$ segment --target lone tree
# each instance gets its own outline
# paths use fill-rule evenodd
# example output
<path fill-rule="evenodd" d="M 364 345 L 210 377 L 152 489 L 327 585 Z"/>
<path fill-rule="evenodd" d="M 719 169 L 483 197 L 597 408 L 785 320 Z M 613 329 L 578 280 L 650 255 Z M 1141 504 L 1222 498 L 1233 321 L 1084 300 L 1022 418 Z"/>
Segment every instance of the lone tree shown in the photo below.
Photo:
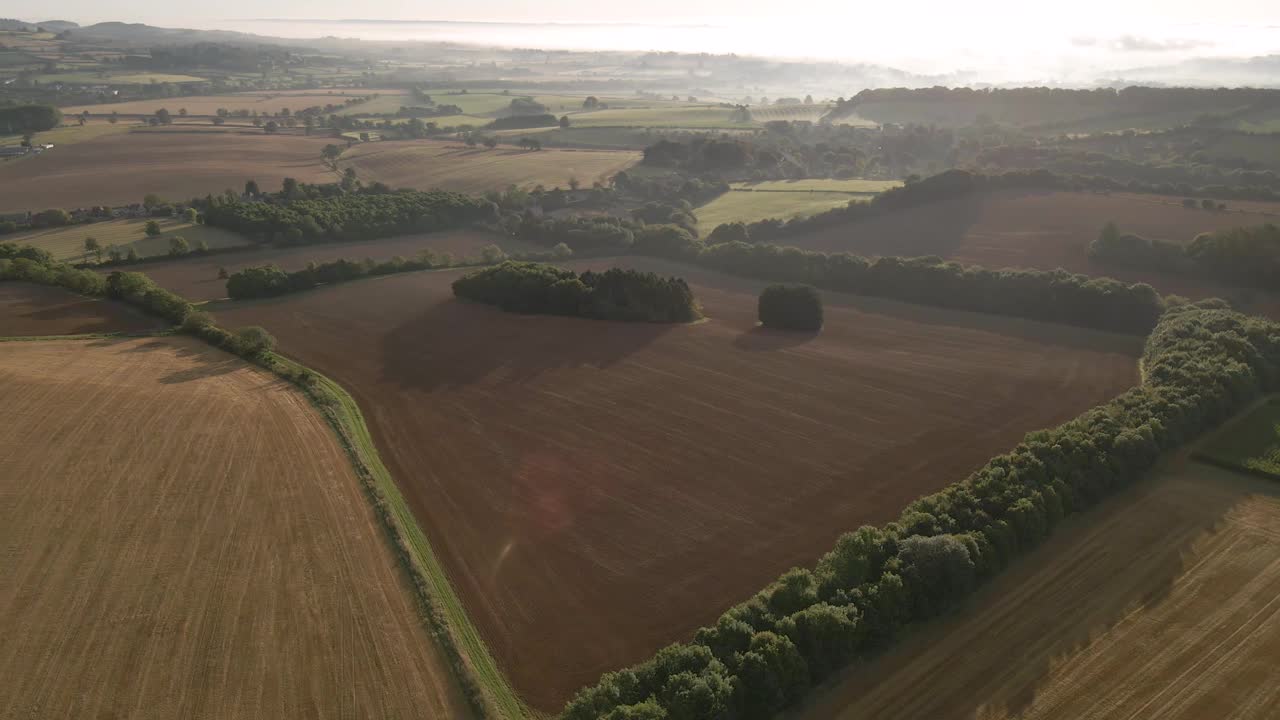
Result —
<path fill-rule="evenodd" d="M 97 239 L 91 236 L 90 237 L 86 237 L 83 244 L 86 258 L 90 255 L 96 256 L 99 261 L 101 261 L 102 253 L 102 247 Z"/>
<path fill-rule="evenodd" d="M 820 296 L 813 287 L 802 285 L 772 285 L 764 289 L 759 298 L 758 309 L 759 319 L 763 326 L 770 328 L 816 332 L 821 329 L 823 322 L 823 310 Z"/>
<path fill-rule="evenodd" d="M 170 239 L 169 243 L 170 247 L 169 252 L 170 256 L 182 256 L 190 253 L 190 246 L 187 240 L 181 236 L 175 236 Z"/>
<path fill-rule="evenodd" d="M 559 128 L 568 128 L 572 125 L 568 115 L 564 115 L 559 118 Z"/>
<path fill-rule="evenodd" d="M 161 229 L 157 221 L 153 220 L 148 220 L 144 226 L 144 233 L 149 237 L 158 237 L 161 233 Z"/>

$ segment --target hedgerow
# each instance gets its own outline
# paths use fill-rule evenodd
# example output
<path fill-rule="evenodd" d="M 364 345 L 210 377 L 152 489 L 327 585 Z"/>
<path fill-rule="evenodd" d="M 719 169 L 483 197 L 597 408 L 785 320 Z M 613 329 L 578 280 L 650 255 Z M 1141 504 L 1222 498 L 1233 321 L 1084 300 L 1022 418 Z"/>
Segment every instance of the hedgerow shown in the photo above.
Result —
<path fill-rule="evenodd" d="M 1066 516 L 1086 509 L 1151 470 L 1161 455 L 1220 423 L 1263 393 L 1280 388 L 1280 325 L 1206 304 L 1170 308 L 1149 338 L 1145 352 L 1145 383 L 1057 428 L 1030 433 L 1021 444 L 959 482 L 909 505 L 898 520 L 881 527 L 865 526 L 847 534 L 811 568 L 793 568 L 755 596 L 725 612 L 714 625 L 699 629 L 691 642 L 668 646 L 644 663 L 606 675 L 577 694 L 563 710 L 564 720 L 635 717 L 711 720 L 770 718 L 838 669 L 887 647 L 909 627 L 949 611 L 1011 560 L 1041 543 Z"/>

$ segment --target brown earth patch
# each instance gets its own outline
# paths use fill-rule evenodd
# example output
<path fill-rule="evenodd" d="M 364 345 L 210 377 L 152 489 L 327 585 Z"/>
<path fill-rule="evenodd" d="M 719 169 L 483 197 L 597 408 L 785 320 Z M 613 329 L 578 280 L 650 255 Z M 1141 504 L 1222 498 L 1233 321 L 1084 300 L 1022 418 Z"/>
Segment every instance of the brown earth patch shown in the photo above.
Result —
<path fill-rule="evenodd" d="M 140 203 L 145 195 L 152 192 L 166 199 L 184 201 L 229 189 L 239 192 L 247 180 L 255 179 L 264 190 L 277 190 L 286 176 L 305 182 L 334 182 L 335 176 L 321 163 L 320 150 L 331 138 L 290 135 L 268 135 L 257 129 L 229 130 L 176 126 L 112 134 L 47 151 L 36 157 L 0 164 L 0 212 Z"/>
<path fill-rule="evenodd" d="M 1068 192 L 1034 192 L 1007 190 L 964 196 L 779 240 L 780 244 L 830 252 L 851 252 L 867 256 L 900 255 L 904 256 L 937 255 L 960 262 L 995 268 L 1010 267 L 1065 270 L 1135 282 L 1147 282 L 1164 294 L 1174 293 L 1194 298 L 1225 297 L 1247 308 L 1280 319 L 1280 295 L 1259 290 L 1246 291 L 1216 283 L 1170 274 L 1119 269 L 1090 262 L 1086 249 L 1109 220 L 1117 223 L 1121 232 L 1188 244 L 1198 233 L 1280 221 L 1280 204 L 1246 203 L 1241 209 L 1230 203 L 1226 212 L 1182 208 L 1180 198 L 1123 194 L 1108 195 Z"/>
<path fill-rule="evenodd" d="M 893 519 L 910 500 L 957 480 L 1031 431 L 1061 422 L 1133 385 L 1141 339 L 1011 319 L 828 294 L 826 327 L 820 335 L 766 332 L 756 327 L 756 283 L 660 261 L 633 259 L 570 263 L 575 269 L 624 265 L 688 277 L 710 319 L 688 326 L 646 325 L 512 314 L 451 298 L 449 285 L 458 271 L 415 273 L 363 281 L 217 310 L 225 326 L 263 325 L 279 338 L 282 350 L 333 378 L 352 392 L 369 421 L 378 446 L 489 646 L 521 695 L 537 709 L 552 711 L 602 672 L 642 660 L 664 644 L 682 639 L 792 566 L 812 563 L 845 530 Z"/>
<path fill-rule="evenodd" d="M 165 323 L 121 303 L 103 299 L 88 298 L 59 287 L 13 282 L 0 282 L 0 337 L 43 336 L 123 332 L 130 333 L 160 329 Z"/>
<path fill-rule="evenodd" d="M 294 247 L 261 247 L 239 252 L 138 265 L 124 269 L 136 269 L 151 277 L 156 283 L 192 301 L 214 300 L 226 297 L 226 281 L 218 279 L 218 268 L 225 268 L 230 274 L 246 267 L 274 264 L 287 271 L 301 270 L 310 262 L 325 262 L 339 259 L 362 260 L 366 258 L 381 261 L 397 256 L 412 258 L 425 249 L 437 254 L 448 252 L 457 260 L 478 257 L 485 246 L 495 243 L 510 253 L 547 250 L 506 236 L 471 230 L 456 230 L 435 233 L 407 235 L 370 241 L 319 244 Z"/>

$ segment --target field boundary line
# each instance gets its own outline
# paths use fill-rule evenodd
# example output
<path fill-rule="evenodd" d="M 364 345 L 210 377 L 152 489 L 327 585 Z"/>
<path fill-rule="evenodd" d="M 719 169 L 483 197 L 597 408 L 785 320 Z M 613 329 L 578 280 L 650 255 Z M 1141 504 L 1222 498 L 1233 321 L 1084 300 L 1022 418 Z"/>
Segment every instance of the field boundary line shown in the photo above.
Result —
<path fill-rule="evenodd" d="M 464 607 L 411 510 L 381 459 L 357 403 L 338 383 L 300 363 L 277 353 L 272 353 L 266 360 L 267 369 L 298 387 L 312 402 L 333 429 L 368 495 L 370 502 L 413 585 L 427 629 L 445 653 L 458 683 L 477 717 L 525 718 L 533 715 L 510 686 Z M 312 382 L 297 382 L 305 373 L 310 373 Z"/>

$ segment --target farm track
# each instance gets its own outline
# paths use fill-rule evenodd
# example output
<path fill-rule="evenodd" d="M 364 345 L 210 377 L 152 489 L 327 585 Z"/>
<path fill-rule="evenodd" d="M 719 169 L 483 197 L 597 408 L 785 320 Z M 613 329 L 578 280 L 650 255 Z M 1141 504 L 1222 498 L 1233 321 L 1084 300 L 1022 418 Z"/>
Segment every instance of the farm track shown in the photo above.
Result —
<path fill-rule="evenodd" d="M 933 624 L 874 662 L 850 669 L 793 718 L 829 720 L 933 718 L 937 720 L 967 720 L 1112 718 L 1122 720 L 1227 718 L 1262 720 L 1280 715 L 1280 556 L 1280 490 L 1276 484 L 1193 463 L 1146 482 L 1069 523 L 1048 542 L 980 592 L 958 616 Z"/>
<path fill-rule="evenodd" d="M 10 421 L 0 428 L 0 546 L 4 548 L 6 579 L 0 586 L 0 622 L 8 631 L 0 650 L 0 718 L 64 717 L 197 718 L 465 718 L 468 709 L 422 623 L 410 592 L 356 477 L 329 427 L 298 392 L 268 374 L 191 339 L 168 338 L 0 344 L 0 389 Z"/>
<path fill-rule="evenodd" d="M 909 256 L 938 255 L 951 260 L 993 268 L 1012 267 L 1052 270 L 1057 268 L 1097 276 L 1107 276 L 1131 282 L 1147 282 L 1164 294 L 1178 294 L 1197 299 L 1218 296 L 1242 300 L 1240 291 L 1193 278 L 1155 272 L 1144 272 L 1097 265 L 1088 260 L 1087 249 L 1107 221 L 1116 221 L 1122 233 L 1133 233 L 1150 238 L 1189 243 L 1198 233 L 1273 222 L 1280 204 L 1241 203 L 1238 211 L 1230 201 L 1227 213 L 1181 208 L 1179 197 L 1157 202 L 1155 196 L 1006 190 L 960 197 L 778 240 L 779 244 L 829 252 L 849 252 L 869 256 L 894 255 Z M 1280 294 L 1256 290 L 1245 305 L 1253 311 L 1280 320 Z"/>
<path fill-rule="evenodd" d="M 58 287 L 15 282 L 0 282 L 0 337 L 13 337 L 144 332 L 161 328 L 163 323 L 124 304 L 102 299 L 89 298 Z"/>
<path fill-rule="evenodd" d="M 0 212 L 87 207 L 98 205 L 116 206 L 139 202 L 150 192 L 167 199 L 184 201 L 229 189 L 241 190 L 247 180 L 255 179 L 263 189 L 275 191 L 286 176 L 308 183 L 334 181 L 334 175 L 321 163 L 320 150 L 331 138 L 281 134 L 272 136 L 253 129 L 228 131 L 190 126 L 174 126 L 108 135 L 52 150 L 18 162 L 0 163 Z"/>
<path fill-rule="evenodd" d="M 711 319 L 704 323 L 672 327 L 516 315 L 453 300 L 448 287 L 458 271 L 414 273 L 358 282 L 216 310 L 224 326 L 263 325 L 279 338 L 283 351 L 340 383 L 359 403 L 384 459 L 491 650 L 523 698 L 537 710 L 555 711 L 575 689 L 692 632 L 793 565 L 812 563 L 845 530 L 894 518 L 911 499 L 955 481 L 1032 430 L 1064 421 L 1135 383 L 1139 338 L 829 294 L 827 326 L 819 337 L 766 333 L 755 328 L 756 283 L 650 259 L 572 262 L 576 269 L 622 265 L 687 276 Z"/>

